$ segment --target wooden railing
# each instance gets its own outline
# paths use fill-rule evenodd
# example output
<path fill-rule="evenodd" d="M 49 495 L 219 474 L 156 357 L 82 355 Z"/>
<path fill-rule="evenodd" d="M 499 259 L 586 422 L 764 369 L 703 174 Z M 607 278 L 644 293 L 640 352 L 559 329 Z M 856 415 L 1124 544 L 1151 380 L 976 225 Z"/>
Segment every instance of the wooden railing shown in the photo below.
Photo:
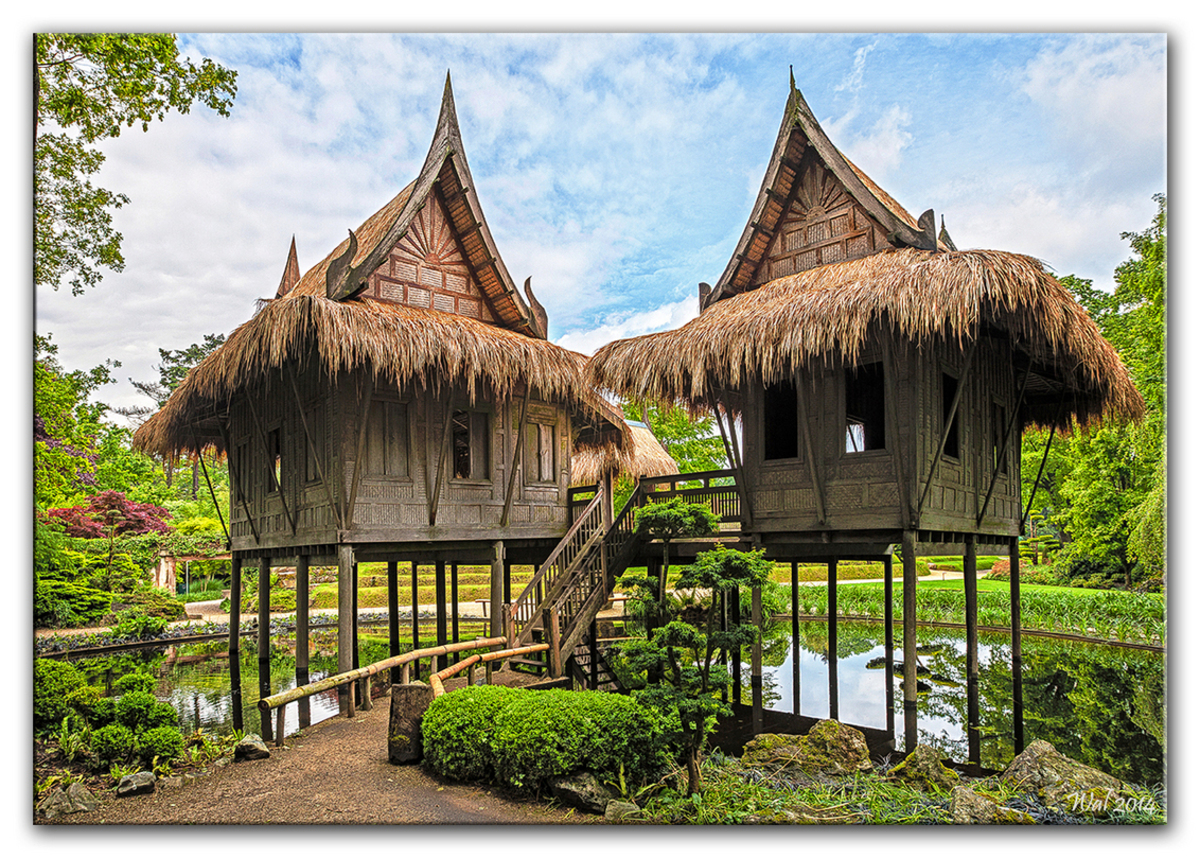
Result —
<path fill-rule="evenodd" d="M 639 481 L 639 485 L 650 502 L 679 496 L 690 503 L 705 503 L 724 522 L 740 522 L 742 512 L 739 492 L 733 481 L 735 472 L 731 470 L 712 471 L 644 478 Z M 715 485 L 716 480 L 730 480 L 727 485 Z"/>
<path fill-rule="evenodd" d="M 602 505 L 606 500 L 605 492 L 597 492 L 550 556 L 535 573 L 522 592 L 509 608 L 509 636 L 519 644 L 529 643 L 533 629 L 539 627 L 541 622 L 541 607 L 547 599 L 553 599 L 559 592 L 560 587 L 568 581 L 586 555 L 604 536 L 604 512 Z"/>
<path fill-rule="evenodd" d="M 264 725 L 270 725 L 269 717 L 272 709 L 276 709 L 275 745 L 283 745 L 285 707 L 289 703 L 308 698 L 315 694 L 363 680 L 392 667 L 401 667 L 401 684 L 407 683 L 410 665 L 424 658 L 430 658 L 473 649 L 484 649 L 508 644 L 508 640 L 503 637 L 483 638 L 416 650 L 394 656 L 354 670 L 338 674 L 260 699 L 257 705 L 263 718 Z M 355 713 L 351 707 L 346 714 L 350 717 Z M 363 699 L 369 700 L 369 689 Z"/>
<path fill-rule="evenodd" d="M 467 687 L 474 685 L 474 671 L 477 664 L 482 663 L 486 666 L 485 681 L 490 685 L 493 662 L 515 656 L 547 651 L 551 645 L 544 643 L 532 645 L 473 655 L 464 660 L 430 676 L 430 685 L 435 698 L 445 693 L 444 681 L 466 669 L 468 673 Z"/>

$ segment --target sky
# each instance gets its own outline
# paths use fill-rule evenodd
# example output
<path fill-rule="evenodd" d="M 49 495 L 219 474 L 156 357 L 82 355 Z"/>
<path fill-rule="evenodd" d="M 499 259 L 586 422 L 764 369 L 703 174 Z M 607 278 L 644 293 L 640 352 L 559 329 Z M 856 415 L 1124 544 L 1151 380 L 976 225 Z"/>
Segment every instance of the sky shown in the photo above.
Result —
<path fill-rule="evenodd" d="M 125 267 L 82 295 L 42 288 L 34 298 L 35 328 L 58 344 L 60 362 L 69 369 L 121 362 L 98 397 L 113 406 L 149 404 L 128 380 L 155 381 L 160 349 L 181 349 L 211 333 L 228 333 L 253 314 L 255 300 L 274 295 L 293 236 L 305 271 L 416 176 L 432 138 L 447 71 L 451 78 L 463 140 L 481 206 L 506 266 L 518 284 L 528 278 L 549 315 L 551 341 L 586 354 L 614 339 L 676 327 L 698 313 L 697 283 L 717 281 L 751 213 L 788 95 L 789 70 L 832 142 L 915 216 L 932 207 L 961 248 L 997 248 L 1033 255 L 1059 275 L 1074 274 L 1111 289 L 1113 269 L 1131 254 L 1120 233 L 1148 228 L 1155 209 L 1153 195 L 1167 190 L 1167 38 L 1165 34 L 818 33 L 337 34 L 181 33 L 181 51 L 195 62 L 206 56 L 238 72 L 238 94 L 228 119 L 201 107 L 108 142 L 98 184 L 131 198 L 113 217 L 123 239 Z"/>

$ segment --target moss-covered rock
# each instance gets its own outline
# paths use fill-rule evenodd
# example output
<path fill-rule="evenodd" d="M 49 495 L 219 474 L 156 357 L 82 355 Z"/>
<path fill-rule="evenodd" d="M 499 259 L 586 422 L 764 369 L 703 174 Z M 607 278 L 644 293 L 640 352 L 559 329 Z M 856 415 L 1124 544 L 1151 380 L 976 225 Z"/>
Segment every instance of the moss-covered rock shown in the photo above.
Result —
<path fill-rule="evenodd" d="M 943 765 L 936 751 L 928 745 L 918 744 L 907 758 L 888 772 L 887 779 L 893 781 L 904 783 L 925 791 L 944 791 L 952 789 L 958 781 L 957 773 Z"/>
<path fill-rule="evenodd" d="M 951 796 L 951 813 L 955 824 L 1036 824 L 1036 820 L 1027 813 L 1003 806 L 988 797 L 978 794 L 968 787 L 959 785 L 953 788 Z"/>
<path fill-rule="evenodd" d="M 802 773 L 807 774 L 847 775 L 872 770 L 865 738 L 861 731 L 832 720 L 819 722 L 804 736 L 788 734 L 762 734 L 746 744 L 742 758 L 743 767 L 765 769 L 773 773 L 788 774 Z"/>
<path fill-rule="evenodd" d="M 1131 794 L 1129 787 L 1117 778 L 1069 758 L 1057 751 L 1049 742 L 1037 739 L 1012 761 L 1001 777 L 1004 783 L 1035 793 L 1047 806 L 1070 813 L 1100 817 L 1106 816 L 1120 805 L 1122 797 Z"/>

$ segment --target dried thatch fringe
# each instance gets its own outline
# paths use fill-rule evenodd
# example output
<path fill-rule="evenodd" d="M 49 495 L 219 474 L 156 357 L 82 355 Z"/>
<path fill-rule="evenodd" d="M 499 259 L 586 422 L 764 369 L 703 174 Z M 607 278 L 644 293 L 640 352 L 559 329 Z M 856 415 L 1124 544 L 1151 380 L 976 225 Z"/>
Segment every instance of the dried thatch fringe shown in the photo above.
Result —
<path fill-rule="evenodd" d="M 631 453 L 611 447 L 578 450 L 572 455 L 571 484 L 575 486 L 598 484 L 606 473 L 618 474 L 625 473 L 635 477 L 651 477 L 679 473 L 679 467 L 675 460 L 666 452 L 650 430 L 638 425 L 629 426 L 633 440 Z"/>
<path fill-rule="evenodd" d="M 736 389 L 756 378 L 770 384 L 810 361 L 840 355 L 854 362 L 873 324 L 890 324 L 901 336 L 925 343 L 938 336 L 967 340 L 977 335 L 982 321 L 1008 331 L 1019 349 L 1059 371 L 1057 376 L 1076 397 L 1074 418 L 1084 424 L 1100 416 L 1139 418 L 1145 406 L 1117 353 L 1070 293 L 1033 258 L 1008 252 L 980 250 L 935 253 L 907 248 L 820 267 L 774 280 L 752 291 L 721 301 L 679 329 L 611 343 L 598 350 L 588 365 L 588 378 L 598 387 L 625 398 L 682 404 L 694 413 L 704 412 L 720 389 Z"/>
<path fill-rule="evenodd" d="M 315 359 L 331 379 L 338 371 L 369 367 L 392 384 L 438 389 L 445 385 L 465 385 L 470 398 L 506 399 L 530 383 L 536 394 L 624 427 L 619 415 L 582 381 L 586 357 L 550 343 L 463 316 L 368 299 L 337 301 L 294 292 L 266 304 L 252 319 L 237 328 L 225 343 L 191 371 L 164 407 L 135 432 L 134 445 L 148 452 L 166 454 L 190 448 L 189 427 L 204 413 L 222 409 L 235 393 L 280 367 L 289 359 Z"/>

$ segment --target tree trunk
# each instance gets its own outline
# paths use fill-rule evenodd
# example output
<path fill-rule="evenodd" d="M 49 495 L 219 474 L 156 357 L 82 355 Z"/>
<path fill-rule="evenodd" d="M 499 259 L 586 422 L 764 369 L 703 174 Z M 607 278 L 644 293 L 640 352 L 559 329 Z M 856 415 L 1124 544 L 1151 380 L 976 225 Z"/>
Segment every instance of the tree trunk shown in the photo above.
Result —
<path fill-rule="evenodd" d="M 689 749 L 687 757 L 688 793 L 690 795 L 699 793 L 701 780 L 700 773 L 700 751 L 699 747 Z"/>
<path fill-rule="evenodd" d="M 192 491 L 191 496 L 194 501 L 198 498 L 199 486 L 199 481 L 200 463 L 198 455 L 192 462 Z"/>

